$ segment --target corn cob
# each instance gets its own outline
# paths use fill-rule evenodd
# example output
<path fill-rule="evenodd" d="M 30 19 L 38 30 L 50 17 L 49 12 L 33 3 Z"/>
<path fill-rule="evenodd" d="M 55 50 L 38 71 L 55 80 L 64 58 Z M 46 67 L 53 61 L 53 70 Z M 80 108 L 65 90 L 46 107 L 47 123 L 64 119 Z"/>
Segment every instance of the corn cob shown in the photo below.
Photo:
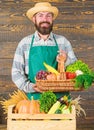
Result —
<path fill-rule="evenodd" d="M 48 114 L 54 114 L 56 110 L 60 107 L 61 104 L 60 101 L 58 101 L 54 104 L 53 105 L 48 112 Z"/>
<path fill-rule="evenodd" d="M 56 69 L 44 62 L 45 63 L 43 63 L 46 68 L 49 72 L 55 73 L 57 76 L 59 73 Z"/>

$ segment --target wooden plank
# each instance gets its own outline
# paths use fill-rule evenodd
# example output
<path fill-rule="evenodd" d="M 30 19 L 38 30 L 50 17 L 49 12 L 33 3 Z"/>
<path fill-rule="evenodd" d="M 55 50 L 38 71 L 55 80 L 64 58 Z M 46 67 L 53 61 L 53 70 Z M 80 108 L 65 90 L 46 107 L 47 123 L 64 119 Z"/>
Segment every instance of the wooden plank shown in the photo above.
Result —
<path fill-rule="evenodd" d="M 0 124 L 0 130 L 7 130 L 7 125 L 3 124 Z"/>
<path fill-rule="evenodd" d="M 72 11 L 67 10 L 69 9 L 66 8 L 62 13 L 61 10 L 56 20 L 55 21 L 64 23 L 70 21 L 72 24 L 72 20 L 73 21 L 77 23 L 81 22 L 82 23 L 87 23 L 92 22 L 94 18 L 92 17 L 94 14 L 94 10 L 92 10 L 92 6 L 90 9 L 88 9 L 88 7 L 86 11 L 82 12 L 84 11 L 81 12 L 82 9 L 83 11 L 83 8 L 81 8 L 77 13 L 77 9 L 73 7 L 72 9 L 72 6 L 70 10 Z M 28 9 L 27 10 L 23 8 L 22 7 L 22 12 L 21 10 L 17 10 L 15 9 L 14 11 L 10 12 L 9 7 L 7 7 L 7 10 L 2 11 L 0 14 L 0 18 L 2 18 L 0 22 L 0 24 L 13 23 L 15 23 L 19 25 L 22 24 L 29 24 L 32 22 L 28 20 L 27 19 L 27 18 L 25 14 Z M 67 11 L 68 11 L 70 12 L 67 12 L 66 13 L 66 9 Z M 77 8 L 79 9 L 78 6 Z M 91 11 L 87 11 L 89 10 L 90 10 Z M 71 15 L 70 13 L 71 11 Z M 82 19 L 81 17 L 82 15 Z M 19 22 L 20 20 L 20 24 Z"/>
<path fill-rule="evenodd" d="M 27 3 L 40 2 L 40 0 L 4 0 L 0 0 L 3 4 L 4 1 L 7 3 L 7 2 L 14 3 L 21 3 L 22 2 Z M 81 2 L 81 0 L 61 0 L 63 1 L 59 0 L 47 0 L 47 2 L 56 3 L 68 3 L 66 4 L 71 3 L 76 3 Z M 89 1 L 89 3 L 94 1 L 92 0 L 82 0 L 82 4 L 83 3 L 88 3 Z M 42 0 L 42 2 L 45 2 L 45 0 Z"/>
<path fill-rule="evenodd" d="M 83 29 L 82 30 L 81 25 L 74 25 L 68 24 L 70 25 L 64 24 L 66 25 L 60 24 L 62 25 L 55 24 L 53 31 L 55 33 L 66 36 L 69 40 L 85 40 L 89 41 L 90 40 L 94 40 L 94 36 L 93 35 L 94 33 L 93 26 L 90 25 L 90 28 Z M 34 26 L 29 25 L 25 26 L 23 24 L 23 28 L 20 28 L 20 26 L 15 26 L 14 31 L 13 31 L 10 29 L 7 30 L 7 28 L 5 32 L 3 28 L 2 32 L 0 32 L 0 41 L 7 42 L 7 41 L 11 42 L 15 42 L 15 41 L 19 42 L 22 38 L 33 33 L 34 33 Z M 78 26 L 79 26 L 79 29 L 75 28 Z M 11 28 L 10 26 L 9 28 Z M 18 29 L 19 27 L 19 31 Z"/>
<path fill-rule="evenodd" d="M 82 128 L 86 126 L 87 128 L 91 126 L 92 127 L 94 128 L 94 120 L 90 119 L 92 120 L 88 119 L 90 120 L 87 120 L 83 118 L 79 118 L 79 120 L 77 117 L 77 124 L 79 124 Z M 80 120 L 80 124 L 79 122 Z M 89 126 L 88 127 L 88 125 L 89 125 Z"/>
<path fill-rule="evenodd" d="M 94 2 L 92 3 L 90 4 L 92 5 L 87 4 L 89 5 L 84 4 L 83 6 L 83 3 L 80 3 L 80 6 L 79 3 L 75 3 L 75 2 L 71 4 L 70 2 L 69 6 L 67 2 L 66 5 L 64 2 L 63 4 L 63 8 L 61 3 L 57 3 L 56 5 L 59 9 L 60 10 L 59 17 L 57 18 L 61 19 L 61 17 L 64 21 L 66 19 L 70 19 L 72 22 L 72 20 L 76 20 L 76 22 L 79 21 L 75 19 L 77 19 L 81 18 L 79 19 L 82 20 L 86 18 L 87 20 L 86 19 L 85 23 L 91 20 L 92 19 L 94 19 L 93 17 L 92 17 L 94 13 L 94 9 L 93 6 Z M 4 18 L 2 20 L 6 18 L 9 18 L 7 19 L 11 18 L 11 21 L 9 19 L 9 22 L 13 21 L 12 19 L 17 18 L 17 21 L 21 20 L 22 24 L 23 23 L 23 19 L 26 19 L 25 14 L 27 10 L 32 6 L 29 4 L 22 3 L 23 6 L 17 5 L 15 7 L 15 4 L 12 5 L 13 7 L 12 13 L 10 9 L 10 4 L 8 3 L 6 4 L 2 4 L 1 8 L 2 10 L 1 14 L 0 12 L 0 17 Z M 61 16 L 61 15 L 65 17 L 62 18 Z M 70 16 L 71 14 L 71 17 L 66 17 L 69 16 Z M 6 22 L 5 19 L 4 22 Z M 80 16 L 82 15 L 83 17 Z M 7 6 L 7 10 L 6 8 Z"/>
<path fill-rule="evenodd" d="M 16 48 L 18 44 L 18 42 L 0 42 L 0 54 L 1 52 L 0 59 L 0 68 L 3 68 L 1 67 L 6 65 L 7 67 L 7 62 L 13 63 L 12 62 L 14 55 L 14 54 L 16 50 Z M 5 59 L 6 59 L 6 60 L 5 61 Z M 8 60 L 10 61 L 7 61 Z M 4 63 L 3 64 L 3 62 L 4 62 Z"/>
<path fill-rule="evenodd" d="M 63 127 L 63 130 L 69 130 L 71 127 L 72 130 L 76 130 L 76 125 L 75 120 L 62 120 L 58 121 L 52 120 L 53 121 L 49 120 L 45 121 L 46 120 L 42 121 L 44 120 L 37 121 L 33 121 L 35 120 L 31 121 L 27 120 L 29 121 L 14 121 L 16 120 L 12 121 L 13 122 L 9 121 L 8 124 L 9 124 L 7 128 L 9 129 L 7 130 L 13 130 L 11 129 L 16 130 L 20 130 L 20 128 L 25 129 L 23 130 L 27 130 L 28 127 L 28 130 L 32 130 L 30 129 L 34 130 L 37 129 L 42 130 L 46 129 L 45 130 L 53 129 L 51 130 L 57 130 L 58 127 L 58 130 L 62 130 Z"/>
<path fill-rule="evenodd" d="M 7 76 L 11 75 L 12 61 L 12 59 L 0 59 L 0 76 L 5 76 L 6 75 Z"/>
<path fill-rule="evenodd" d="M 4 95 L 7 95 L 17 89 L 16 85 L 15 85 L 11 82 L 10 81 L 6 81 L 4 84 L 4 82 L 0 82 L 0 96 L 3 96 L 4 98 Z"/>
<path fill-rule="evenodd" d="M 74 7 L 70 7 L 72 6 L 68 7 L 67 7 L 63 9 L 61 8 L 61 9 L 57 18 L 56 21 L 58 20 L 62 20 L 60 19 L 64 20 L 62 22 L 66 20 L 67 21 L 65 22 L 69 22 L 67 20 L 74 21 L 77 23 L 81 22 L 82 21 L 86 23 L 91 22 L 94 18 L 92 17 L 94 14 L 94 9 L 91 9 L 94 7 L 85 8 L 85 12 L 83 9 L 83 7 L 80 7 L 80 10 L 79 7 L 80 6 Z M 0 25 L 3 21 L 4 22 L 3 24 L 7 23 L 7 22 L 11 23 L 9 22 L 15 22 L 16 24 L 15 19 L 16 21 L 20 21 L 20 23 L 19 22 L 16 23 L 19 25 L 21 23 L 23 24 L 24 23 L 25 25 L 25 21 L 23 21 L 27 19 L 25 14 L 29 7 L 27 7 L 27 10 L 23 8 L 20 8 L 20 10 L 14 9 L 14 11 L 10 12 L 10 8 L 9 5 L 5 11 L 4 7 L 2 7 L 2 12 L 0 14 L 0 18 L 2 18 L 0 22 Z M 27 21 L 27 23 L 32 23 L 28 21 Z M 83 16 L 82 18 L 80 17 Z M 6 22 L 5 20 L 6 18 Z M 63 10 L 63 13 L 62 11 Z M 76 20 L 77 19 L 79 20 Z M 85 21 L 86 20 L 88 21 Z"/>
<path fill-rule="evenodd" d="M 75 40 L 90 40 L 88 39 L 94 40 L 93 33 L 94 35 L 94 29 L 93 27 L 94 25 L 90 23 L 90 24 L 85 25 L 83 24 L 84 25 L 78 24 L 55 24 L 53 30 L 55 33 L 60 34 L 66 36 L 67 36 L 68 39 Z M 26 25 L 16 25 L 18 26 L 14 25 L 13 26 L 11 25 L 7 28 L 6 26 L 2 26 L 5 28 L 0 30 L 2 30 L 2 32 L 0 32 L 0 41 L 11 41 L 9 42 L 13 41 L 13 42 L 21 40 L 23 37 L 28 35 L 34 33 L 34 26 L 30 25 L 24 26 Z M 84 26 L 88 26 L 87 27 L 86 29 Z M 82 28 L 80 27 L 82 26 L 84 27 Z"/>
<path fill-rule="evenodd" d="M 63 9 L 60 3 L 56 5 L 59 7 L 60 11 L 64 10 L 63 12 L 59 13 L 59 16 L 56 22 L 54 29 L 55 32 L 58 32 L 62 34 L 63 33 L 69 37 L 71 37 L 73 39 L 79 39 L 77 38 L 84 39 L 94 39 L 93 35 L 94 31 L 94 23 L 93 25 L 94 17 L 93 18 L 94 13 L 93 4 L 84 5 L 84 7 L 82 3 L 76 3 L 73 4 L 69 3 L 64 3 L 64 5 Z M 21 7 L 19 8 L 17 8 L 17 6 L 19 7 L 20 5 L 15 6 L 15 4 L 11 5 L 13 6 L 12 14 L 10 11 L 10 4 L 5 4 L 2 6 L 1 19 L 2 17 L 1 22 L 0 20 L 2 26 L 1 27 L 2 33 L 0 39 L 3 40 L 5 39 L 4 35 L 5 36 L 10 38 L 6 38 L 6 40 L 12 39 L 10 37 L 13 37 L 15 41 L 16 39 L 18 39 L 13 36 L 17 36 L 19 40 L 19 38 L 25 36 L 25 34 L 23 33 L 29 32 L 27 33 L 32 33 L 34 30 L 33 24 L 30 21 L 26 20 L 26 18 L 24 14 L 29 7 L 29 5 L 23 3 Z M 5 9 L 6 7 L 7 5 L 7 10 Z M 74 5 L 76 4 L 76 6 Z M 28 31 L 27 29 L 28 27 Z M 78 36 L 79 34 L 79 38 Z M 7 23 L 4 23 L 5 22 Z M 25 26 L 27 27 L 24 27 Z"/>

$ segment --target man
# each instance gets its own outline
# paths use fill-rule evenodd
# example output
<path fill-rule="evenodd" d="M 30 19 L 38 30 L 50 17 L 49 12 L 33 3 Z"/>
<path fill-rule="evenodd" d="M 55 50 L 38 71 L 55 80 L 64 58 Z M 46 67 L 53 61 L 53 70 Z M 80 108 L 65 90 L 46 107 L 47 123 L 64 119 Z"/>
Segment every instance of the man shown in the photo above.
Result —
<path fill-rule="evenodd" d="M 39 97 L 41 90 L 39 90 L 36 86 L 35 78 L 36 74 L 39 70 L 45 70 L 45 68 L 43 65 L 43 63 L 44 61 L 55 68 L 57 68 L 57 64 L 56 57 L 58 61 L 59 59 L 58 51 L 60 50 L 64 56 L 66 60 L 65 65 L 65 67 L 70 64 L 76 61 L 77 60 L 74 54 L 73 50 L 69 41 L 63 36 L 52 33 L 53 26 L 53 22 L 56 18 L 58 14 L 58 9 L 47 2 L 43 2 L 39 3 L 36 3 L 34 7 L 28 10 L 26 14 L 29 19 L 33 22 L 36 28 L 36 32 L 22 39 L 18 45 L 17 49 L 14 57 L 12 71 L 12 79 L 13 81 L 19 89 L 25 91 L 29 97 L 33 95 L 36 99 L 39 98 Z M 58 58 L 57 56 L 58 54 Z"/>

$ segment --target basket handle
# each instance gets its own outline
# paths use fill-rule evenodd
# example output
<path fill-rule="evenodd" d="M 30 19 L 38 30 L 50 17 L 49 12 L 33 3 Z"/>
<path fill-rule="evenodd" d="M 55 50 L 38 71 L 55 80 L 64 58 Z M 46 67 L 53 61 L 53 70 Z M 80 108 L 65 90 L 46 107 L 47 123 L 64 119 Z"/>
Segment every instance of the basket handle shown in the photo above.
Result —
<path fill-rule="evenodd" d="M 59 52 L 59 56 L 58 54 L 59 58 L 58 63 L 58 71 L 60 74 L 60 79 L 65 80 L 66 80 L 65 68 L 65 64 L 64 64 L 66 59 L 65 55 L 62 54 L 62 50 L 57 51 Z"/>
<path fill-rule="evenodd" d="M 65 68 L 63 60 L 62 62 L 58 62 L 58 72 L 60 73 L 65 72 Z"/>
<path fill-rule="evenodd" d="M 60 73 L 65 72 L 65 65 L 64 64 L 66 59 L 66 55 L 62 52 L 64 51 L 60 49 L 58 52 L 59 53 L 57 57 L 58 57 L 58 61 L 57 59 L 58 63 L 58 70 Z"/>

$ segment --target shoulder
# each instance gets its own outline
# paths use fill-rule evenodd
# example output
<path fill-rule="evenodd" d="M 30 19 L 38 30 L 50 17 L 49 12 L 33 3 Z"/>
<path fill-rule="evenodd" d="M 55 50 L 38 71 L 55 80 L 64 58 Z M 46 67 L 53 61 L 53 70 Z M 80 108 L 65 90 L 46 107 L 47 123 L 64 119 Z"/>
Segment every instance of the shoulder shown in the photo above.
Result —
<path fill-rule="evenodd" d="M 21 40 L 18 45 L 18 46 L 22 47 L 20 46 L 29 45 L 31 43 L 32 37 L 34 35 L 29 35 L 25 37 L 21 39 Z"/>
<path fill-rule="evenodd" d="M 56 37 L 55 38 L 58 43 L 66 44 L 70 44 L 69 40 L 64 36 L 62 35 L 54 34 L 54 33 L 52 34 Z"/>

